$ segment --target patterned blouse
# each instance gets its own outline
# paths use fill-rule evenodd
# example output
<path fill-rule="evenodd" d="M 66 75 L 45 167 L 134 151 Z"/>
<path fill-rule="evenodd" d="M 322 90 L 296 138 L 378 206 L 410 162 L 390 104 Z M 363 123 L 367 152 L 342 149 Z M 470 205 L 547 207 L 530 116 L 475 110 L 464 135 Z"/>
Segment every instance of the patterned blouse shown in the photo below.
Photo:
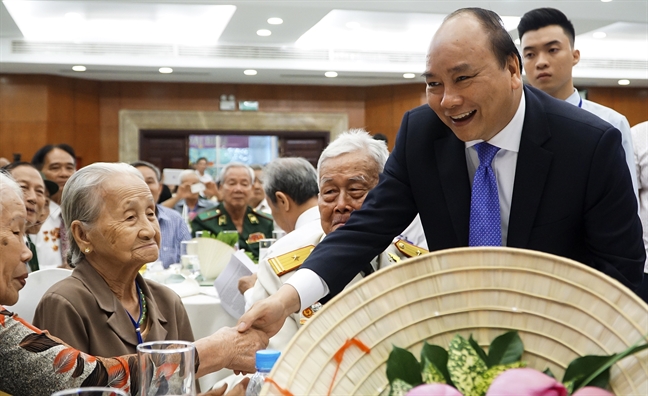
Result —
<path fill-rule="evenodd" d="M 129 392 L 138 389 L 137 377 L 138 367 L 136 354 L 113 358 L 93 357 L 70 347 L 51 335 L 32 326 L 0 305 L 0 393 L 4 392 L 14 396 L 47 396 L 56 391 L 69 388 L 93 386 L 109 386 Z"/>

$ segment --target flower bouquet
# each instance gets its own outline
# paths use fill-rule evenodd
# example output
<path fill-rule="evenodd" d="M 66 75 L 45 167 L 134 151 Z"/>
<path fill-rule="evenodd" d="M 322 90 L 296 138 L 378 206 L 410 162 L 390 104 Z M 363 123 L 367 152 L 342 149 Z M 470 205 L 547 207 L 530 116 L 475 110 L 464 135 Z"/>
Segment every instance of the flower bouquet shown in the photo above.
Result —
<path fill-rule="evenodd" d="M 446 396 L 501 396 L 505 395 L 526 396 L 566 396 L 570 394 L 574 396 L 608 396 L 613 394 L 607 391 L 610 375 L 610 366 L 627 356 L 648 348 L 648 342 L 638 343 L 620 353 L 606 356 L 598 356 L 590 355 L 577 358 L 569 364 L 561 381 L 557 381 L 549 368 L 542 372 L 526 367 L 526 363 L 521 360 L 524 352 L 524 345 L 517 331 L 512 330 L 501 335 L 492 341 L 486 353 L 471 335 L 467 340 L 459 334 L 453 338 L 447 349 L 425 342 L 420 354 L 420 362 L 407 350 L 394 346 L 388 358 L 386 372 L 390 383 L 389 396 L 429 396 L 433 395 Z"/>

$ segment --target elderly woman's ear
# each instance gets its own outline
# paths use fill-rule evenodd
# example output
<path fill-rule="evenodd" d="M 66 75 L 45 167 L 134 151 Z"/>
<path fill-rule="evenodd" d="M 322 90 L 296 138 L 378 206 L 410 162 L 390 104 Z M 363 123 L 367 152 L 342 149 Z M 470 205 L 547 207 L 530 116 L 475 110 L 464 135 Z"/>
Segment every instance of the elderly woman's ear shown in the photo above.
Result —
<path fill-rule="evenodd" d="M 72 235 L 81 251 L 86 254 L 92 250 L 92 244 L 88 237 L 88 230 L 85 229 L 83 224 L 78 220 L 74 220 L 71 224 L 71 229 Z"/>

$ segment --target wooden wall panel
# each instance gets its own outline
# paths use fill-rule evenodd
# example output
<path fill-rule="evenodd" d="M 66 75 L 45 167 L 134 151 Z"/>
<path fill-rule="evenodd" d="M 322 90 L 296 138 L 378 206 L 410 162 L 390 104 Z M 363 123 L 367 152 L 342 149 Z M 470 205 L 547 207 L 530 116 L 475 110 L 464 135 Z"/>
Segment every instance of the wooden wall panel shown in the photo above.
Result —
<path fill-rule="evenodd" d="M 636 88 L 588 88 L 588 99 L 611 108 L 624 115 L 628 120 L 631 126 L 633 126 L 641 122 L 648 120 L 648 89 Z"/>

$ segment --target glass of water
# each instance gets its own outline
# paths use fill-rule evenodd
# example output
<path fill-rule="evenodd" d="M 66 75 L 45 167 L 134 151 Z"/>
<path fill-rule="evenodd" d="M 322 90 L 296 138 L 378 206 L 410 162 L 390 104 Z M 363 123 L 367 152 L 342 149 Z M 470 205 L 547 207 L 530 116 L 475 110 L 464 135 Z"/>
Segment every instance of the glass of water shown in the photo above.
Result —
<path fill-rule="evenodd" d="M 181 241 L 181 260 L 182 270 L 190 273 L 191 274 L 199 274 L 200 268 L 199 258 L 198 253 L 198 242 L 193 240 L 187 241 Z"/>
<path fill-rule="evenodd" d="M 195 348 L 192 343 L 183 341 L 156 341 L 139 344 L 137 348 L 139 366 L 140 396 L 175 395 L 196 396 L 195 365 Z"/>
<path fill-rule="evenodd" d="M 69 389 L 53 393 L 51 396 L 70 396 L 74 395 L 83 396 L 129 396 L 123 391 L 115 388 L 101 387 L 87 387 L 83 388 L 79 388 Z"/>
<path fill-rule="evenodd" d="M 259 242 L 259 261 L 264 259 L 266 257 L 268 249 L 272 244 L 276 242 L 276 239 L 272 238 L 268 238 L 270 239 L 261 239 Z"/>

